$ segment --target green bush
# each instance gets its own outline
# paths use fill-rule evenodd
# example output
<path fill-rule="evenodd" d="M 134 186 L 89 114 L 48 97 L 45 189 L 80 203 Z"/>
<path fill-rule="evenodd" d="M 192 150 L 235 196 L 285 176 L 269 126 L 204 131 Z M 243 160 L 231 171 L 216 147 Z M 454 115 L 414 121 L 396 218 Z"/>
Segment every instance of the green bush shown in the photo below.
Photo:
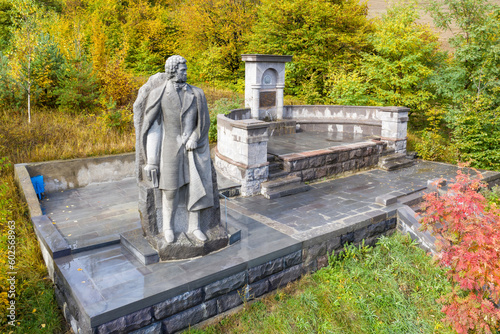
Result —
<path fill-rule="evenodd" d="M 479 98 L 464 103 L 461 112 L 457 112 L 454 116 L 453 129 L 453 141 L 460 153 L 460 160 L 471 163 L 473 167 L 496 170 L 500 170 L 500 116 L 499 118 L 500 107 L 493 109 L 487 99 Z"/>
<path fill-rule="evenodd" d="M 73 113 L 77 112 L 92 111 L 98 104 L 99 94 L 97 78 L 93 73 L 91 64 L 82 58 L 67 63 L 65 69 L 64 73 L 60 78 L 60 82 L 59 87 L 54 91 L 57 96 L 57 104 L 60 110 Z"/>
<path fill-rule="evenodd" d="M 209 106 L 210 114 L 210 121 L 209 138 L 210 142 L 217 142 L 217 114 L 228 114 L 232 110 L 240 108 L 243 108 L 243 103 L 244 101 L 242 97 L 235 96 L 230 99 L 226 98 L 222 98 L 217 100 L 211 105 Z"/>

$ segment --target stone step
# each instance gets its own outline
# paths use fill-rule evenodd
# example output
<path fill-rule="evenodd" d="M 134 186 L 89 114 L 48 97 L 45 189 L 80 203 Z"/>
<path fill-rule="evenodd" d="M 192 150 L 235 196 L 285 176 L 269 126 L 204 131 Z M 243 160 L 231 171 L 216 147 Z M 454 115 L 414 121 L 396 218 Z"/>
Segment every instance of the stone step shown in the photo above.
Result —
<path fill-rule="evenodd" d="M 269 173 L 279 172 L 283 171 L 283 162 L 279 162 L 275 161 L 276 162 L 271 162 L 269 165 Z"/>
<path fill-rule="evenodd" d="M 405 153 L 395 153 L 393 152 L 392 154 L 384 155 L 380 158 L 380 160 L 389 161 L 396 160 L 400 159 L 405 158 L 407 157 Z"/>
<path fill-rule="evenodd" d="M 395 154 L 395 149 L 393 148 L 386 148 L 382 151 L 381 156 L 388 156 L 394 154 Z"/>
<path fill-rule="evenodd" d="M 378 163 L 379 168 L 383 170 L 390 171 L 398 169 L 412 166 L 415 162 L 413 159 L 407 157 L 406 154 L 402 153 L 394 153 L 389 155 L 380 157 L 379 164 Z"/>
<path fill-rule="evenodd" d="M 302 192 L 307 191 L 311 188 L 309 186 L 302 183 L 300 177 L 284 177 L 278 179 L 265 182 L 261 184 L 261 192 L 263 196 L 269 199 L 273 199 L 290 195 L 296 194 Z"/>
<path fill-rule="evenodd" d="M 289 173 L 285 171 L 281 170 L 277 170 L 279 171 L 270 172 L 268 178 L 271 182 L 271 180 L 275 180 L 286 177 Z"/>

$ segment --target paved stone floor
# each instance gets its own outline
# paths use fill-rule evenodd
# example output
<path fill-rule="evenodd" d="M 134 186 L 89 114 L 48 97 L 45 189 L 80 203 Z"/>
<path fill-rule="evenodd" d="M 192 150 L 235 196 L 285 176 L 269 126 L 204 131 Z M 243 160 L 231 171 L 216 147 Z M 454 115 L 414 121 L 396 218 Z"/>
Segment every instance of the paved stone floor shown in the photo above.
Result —
<path fill-rule="evenodd" d="M 330 147 L 347 145 L 358 142 L 367 141 L 374 136 L 365 136 L 360 134 L 338 133 L 310 132 L 309 131 L 277 136 L 270 136 L 268 144 L 268 153 L 275 155 L 281 155 L 293 153 L 297 153 L 321 149 L 325 149 Z"/>
<path fill-rule="evenodd" d="M 425 189 L 428 181 L 441 177 L 450 179 L 456 175 L 457 167 L 443 164 L 419 161 L 414 167 L 388 172 L 377 169 L 312 184 L 310 191 L 269 201 L 262 196 L 232 198 L 227 201 L 228 225 L 242 231 L 241 241 L 213 254 L 191 260 L 160 263 L 144 266 L 117 243 L 119 233 L 139 227 L 137 208 L 137 190 L 135 179 L 92 185 L 82 188 L 49 194 L 41 206 L 73 249 L 79 252 L 53 260 L 64 277 L 66 286 L 79 301 L 79 306 L 92 320 L 93 326 L 100 324 L 214 281 L 237 273 L 243 270 L 301 249 L 304 242 L 378 215 L 394 211 L 402 204 L 398 202 L 386 207 L 376 203 L 376 197 L 388 194 L 395 197 L 403 197 Z M 221 216 L 225 220 L 225 200 L 221 200 Z"/>

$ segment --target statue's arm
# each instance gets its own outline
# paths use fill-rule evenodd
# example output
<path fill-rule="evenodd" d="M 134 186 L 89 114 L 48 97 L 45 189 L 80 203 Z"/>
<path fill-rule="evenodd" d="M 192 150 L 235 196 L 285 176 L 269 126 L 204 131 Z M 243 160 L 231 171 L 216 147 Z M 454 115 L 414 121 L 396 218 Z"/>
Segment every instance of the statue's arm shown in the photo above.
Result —
<path fill-rule="evenodd" d="M 157 119 L 151 126 L 146 137 L 146 165 L 144 169 L 148 179 L 152 182 L 154 187 L 158 187 L 159 177 L 159 170 L 160 154 L 162 134 L 162 128 L 160 123 Z"/>
<path fill-rule="evenodd" d="M 160 158 L 160 150 L 162 135 L 162 128 L 158 119 L 153 122 L 153 123 L 149 129 L 147 136 L 146 151 L 147 165 L 153 165 L 158 166 Z"/>

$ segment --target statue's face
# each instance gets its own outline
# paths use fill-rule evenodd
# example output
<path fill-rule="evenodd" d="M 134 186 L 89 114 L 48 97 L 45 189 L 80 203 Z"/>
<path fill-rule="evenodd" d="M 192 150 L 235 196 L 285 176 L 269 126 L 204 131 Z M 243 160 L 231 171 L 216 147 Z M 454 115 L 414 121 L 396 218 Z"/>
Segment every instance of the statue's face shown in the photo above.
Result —
<path fill-rule="evenodd" d="M 187 78 L 187 65 L 182 63 L 178 65 L 175 76 L 175 81 L 178 82 L 182 83 L 186 82 Z"/>

